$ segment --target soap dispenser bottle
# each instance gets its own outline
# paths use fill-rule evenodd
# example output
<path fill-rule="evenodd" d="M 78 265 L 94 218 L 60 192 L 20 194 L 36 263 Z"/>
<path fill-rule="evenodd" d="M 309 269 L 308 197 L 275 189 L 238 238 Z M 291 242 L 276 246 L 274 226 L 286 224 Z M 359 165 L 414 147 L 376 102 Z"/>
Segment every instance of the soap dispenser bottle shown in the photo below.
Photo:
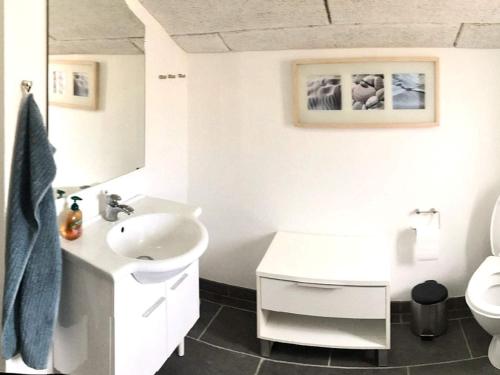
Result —
<path fill-rule="evenodd" d="M 68 240 L 74 240 L 78 238 L 82 235 L 82 213 L 78 206 L 77 201 L 83 200 L 77 196 L 72 196 L 73 203 L 71 206 L 71 210 L 68 211 L 67 215 L 60 228 L 60 233 L 62 237 Z"/>

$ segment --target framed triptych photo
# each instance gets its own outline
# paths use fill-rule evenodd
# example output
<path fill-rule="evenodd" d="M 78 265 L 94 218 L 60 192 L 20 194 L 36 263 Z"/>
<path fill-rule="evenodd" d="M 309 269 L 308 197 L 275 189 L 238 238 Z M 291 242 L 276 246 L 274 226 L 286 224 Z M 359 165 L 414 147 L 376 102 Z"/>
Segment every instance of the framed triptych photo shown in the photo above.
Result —
<path fill-rule="evenodd" d="M 439 60 L 434 57 L 377 57 L 371 58 L 321 59 L 300 60 L 293 63 L 294 101 L 294 121 L 296 126 L 305 127 L 337 127 L 341 128 L 360 127 L 424 127 L 437 126 L 439 122 Z"/>

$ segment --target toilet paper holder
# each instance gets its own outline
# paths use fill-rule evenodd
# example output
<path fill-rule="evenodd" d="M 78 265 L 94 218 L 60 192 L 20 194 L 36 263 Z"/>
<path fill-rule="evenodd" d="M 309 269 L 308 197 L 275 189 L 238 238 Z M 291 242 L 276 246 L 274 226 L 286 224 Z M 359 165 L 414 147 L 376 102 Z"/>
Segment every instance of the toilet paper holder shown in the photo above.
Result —
<path fill-rule="evenodd" d="M 441 227 L 440 212 L 434 208 L 432 208 L 428 210 L 421 210 L 417 208 L 412 212 L 410 213 L 413 215 L 438 215 L 437 219 L 438 221 L 438 225 L 439 229 Z M 415 225 L 410 225 L 410 227 L 412 230 L 416 230 L 416 229 Z"/>
<path fill-rule="evenodd" d="M 432 208 L 428 210 L 421 210 L 417 208 L 414 212 L 414 213 L 419 215 L 422 214 L 439 214 L 439 211 L 434 208 Z"/>

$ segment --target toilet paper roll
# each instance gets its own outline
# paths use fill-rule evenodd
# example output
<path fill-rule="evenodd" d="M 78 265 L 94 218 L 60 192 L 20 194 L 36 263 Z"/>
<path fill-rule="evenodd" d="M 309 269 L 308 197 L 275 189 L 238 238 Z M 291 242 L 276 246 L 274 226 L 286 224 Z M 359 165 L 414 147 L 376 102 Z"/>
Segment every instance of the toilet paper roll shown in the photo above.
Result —
<path fill-rule="evenodd" d="M 413 226 L 416 231 L 416 238 L 414 250 L 414 255 L 415 259 L 421 261 L 438 259 L 440 247 L 440 231 L 439 214 L 420 214 L 416 221 L 415 220 Z"/>

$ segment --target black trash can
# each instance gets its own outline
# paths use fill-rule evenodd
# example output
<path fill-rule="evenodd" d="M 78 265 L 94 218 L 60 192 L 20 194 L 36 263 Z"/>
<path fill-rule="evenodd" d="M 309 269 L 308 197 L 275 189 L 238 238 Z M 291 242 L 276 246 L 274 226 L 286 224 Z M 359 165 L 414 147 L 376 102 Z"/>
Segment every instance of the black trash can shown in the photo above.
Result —
<path fill-rule="evenodd" d="M 417 285 L 412 289 L 411 318 L 411 329 L 414 334 L 424 339 L 430 340 L 446 332 L 447 328 L 447 313 L 446 302 L 448 295 L 447 288 L 443 285 L 438 283 L 434 280 L 430 280 Z"/>

